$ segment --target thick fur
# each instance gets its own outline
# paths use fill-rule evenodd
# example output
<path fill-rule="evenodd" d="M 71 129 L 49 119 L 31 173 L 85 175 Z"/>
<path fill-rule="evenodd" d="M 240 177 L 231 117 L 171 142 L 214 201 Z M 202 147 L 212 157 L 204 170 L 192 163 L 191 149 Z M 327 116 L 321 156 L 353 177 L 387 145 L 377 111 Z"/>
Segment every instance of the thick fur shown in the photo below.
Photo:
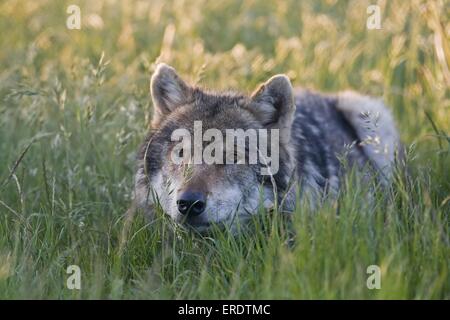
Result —
<path fill-rule="evenodd" d="M 347 120 L 355 129 L 356 133 L 361 140 L 364 152 L 368 157 L 373 165 L 381 172 L 381 178 L 383 182 L 387 183 L 391 176 L 392 168 L 391 168 L 400 147 L 399 138 L 392 116 L 381 100 L 361 95 L 351 91 L 345 91 L 338 95 L 337 109 L 341 112 Z"/>
<path fill-rule="evenodd" d="M 154 110 L 152 128 L 140 150 L 135 185 L 135 202 L 151 216 L 153 205 L 158 204 L 175 221 L 181 224 L 185 222 L 176 207 L 177 194 L 189 187 L 200 190 L 208 195 L 206 212 L 193 220 L 191 224 L 200 232 L 208 230 L 212 223 L 229 226 L 233 231 L 237 224 L 244 222 L 256 212 L 260 203 L 267 207 L 283 203 L 283 210 L 294 210 L 296 190 L 301 190 L 302 196 L 317 200 L 321 196 L 338 191 L 344 174 L 343 159 L 351 167 L 355 166 L 360 169 L 380 176 L 380 181 L 387 184 L 391 175 L 392 166 L 398 145 L 398 135 L 390 113 L 381 101 L 351 92 L 345 92 L 335 95 L 325 95 L 304 90 L 293 90 L 288 78 L 283 75 L 274 76 L 261 86 L 250 96 L 235 93 L 211 92 L 189 86 L 176 73 L 174 69 L 164 64 L 159 64 L 152 78 L 151 87 Z M 168 158 L 174 143 L 169 139 L 174 129 L 183 128 L 192 131 L 194 121 L 202 120 L 204 129 L 216 128 L 222 131 L 229 129 L 280 129 L 279 171 L 271 176 L 261 176 L 260 165 L 241 164 L 219 165 L 195 164 L 176 165 Z"/>

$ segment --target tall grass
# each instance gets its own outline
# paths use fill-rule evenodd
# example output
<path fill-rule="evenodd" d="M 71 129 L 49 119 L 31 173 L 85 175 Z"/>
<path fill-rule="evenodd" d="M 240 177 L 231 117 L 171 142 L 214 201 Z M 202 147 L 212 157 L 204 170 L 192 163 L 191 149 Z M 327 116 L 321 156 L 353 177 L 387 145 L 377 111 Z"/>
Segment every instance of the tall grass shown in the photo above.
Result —
<path fill-rule="evenodd" d="M 449 11 L 444 1 L 378 1 L 382 14 L 382 30 L 366 30 L 368 1 L 205 1 L 39 1 L 7 0 L 0 3 L 0 215 L 0 298 L 375 298 L 450 298 L 449 252 L 450 172 Z M 259 83 L 275 73 L 287 73 L 295 85 L 327 91 L 335 91 L 350 88 L 383 97 L 392 110 L 407 149 L 408 174 L 398 171 L 391 191 L 376 195 L 374 204 L 366 202 L 367 186 L 352 182 L 336 201 L 314 210 L 304 205 L 299 206 L 288 225 L 278 213 L 256 218 L 252 230 L 236 238 L 217 230 L 214 238 L 202 238 L 180 230 L 174 233 L 162 213 L 151 223 L 139 216 L 132 220 L 127 233 L 122 232 L 127 223 L 124 215 L 131 201 L 135 153 L 147 130 L 152 108 L 148 93 L 149 77 L 157 60 L 169 62 L 191 81 L 209 87 L 250 91 Z M 79 4 L 82 15 L 82 30 L 68 30 L 65 25 L 68 4 Z M 66 267 L 77 264 L 82 270 L 82 290 L 69 290 L 66 286 Z M 374 264 L 380 266 L 382 274 L 381 290 L 368 290 L 366 267 Z"/>

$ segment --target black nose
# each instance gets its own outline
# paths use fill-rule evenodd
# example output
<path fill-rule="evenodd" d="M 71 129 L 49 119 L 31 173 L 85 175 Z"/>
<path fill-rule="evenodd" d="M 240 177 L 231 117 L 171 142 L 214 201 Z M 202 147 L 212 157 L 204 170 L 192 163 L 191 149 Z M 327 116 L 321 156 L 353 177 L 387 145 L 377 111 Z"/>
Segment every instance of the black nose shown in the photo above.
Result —
<path fill-rule="evenodd" d="M 178 210 L 181 214 L 191 216 L 197 216 L 201 214 L 205 210 L 206 206 L 206 198 L 204 194 L 200 192 L 194 192 L 186 191 L 181 194 L 178 199 L 176 203 L 177 203 Z"/>

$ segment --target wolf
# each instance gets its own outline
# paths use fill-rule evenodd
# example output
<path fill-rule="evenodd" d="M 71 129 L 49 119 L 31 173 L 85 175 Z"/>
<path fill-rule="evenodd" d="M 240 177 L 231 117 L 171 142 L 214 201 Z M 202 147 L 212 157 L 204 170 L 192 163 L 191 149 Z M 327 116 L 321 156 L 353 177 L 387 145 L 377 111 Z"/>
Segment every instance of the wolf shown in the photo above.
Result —
<path fill-rule="evenodd" d="M 238 225 L 245 225 L 261 208 L 271 209 L 275 206 L 286 212 L 293 212 L 296 202 L 305 199 L 315 202 L 338 193 L 342 185 L 345 174 L 351 167 L 361 171 L 363 179 L 373 177 L 383 185 L 389 185 L 399 145 L 399 136 L 391 114 L 381 100 L 350 91 L 346 91 L 335 94 L 324 94 L 302 89 L 294 89 L 286 75 L 275 75 L 261 85 L 251 94 L 213 91 L 190 85 L 182 79 L 171 66 L 160 62 L 151 78 L 150 88 L 153 105 L 153 115 L 150 131 L 138 152 L 134 196 L 136 206 L 152 217 L 157 205 L 177 224 L 205 234 L 214 226 L 225 227 L 235 233 Z M 195 121 L 200 121 L 204 129 L 214 129 L 223 132 L 229 129 L 277 130 L 279 136 L 277 149 L 278 161 L 277 171 L 267 175 L 260 174 L 265 164 L 261 161 L 255 164 L 243 163 L 196 163 L 188 162 L 176 163 L 171 159 L 176 143 L 171 138 L 173 131 L 182 128 L 192 133 Z"/>

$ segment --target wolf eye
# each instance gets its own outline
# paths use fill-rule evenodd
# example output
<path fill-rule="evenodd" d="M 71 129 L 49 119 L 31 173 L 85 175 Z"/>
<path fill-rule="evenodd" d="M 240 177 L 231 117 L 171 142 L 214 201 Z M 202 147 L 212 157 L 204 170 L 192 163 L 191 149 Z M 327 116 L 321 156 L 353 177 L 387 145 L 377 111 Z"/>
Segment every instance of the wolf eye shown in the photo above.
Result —
<path fill-rule="evenodd" d="M 181 148 L 178 152 L 178 154 L 179 158 L 183 158 L 184 152 L 183 148 Z"/>

